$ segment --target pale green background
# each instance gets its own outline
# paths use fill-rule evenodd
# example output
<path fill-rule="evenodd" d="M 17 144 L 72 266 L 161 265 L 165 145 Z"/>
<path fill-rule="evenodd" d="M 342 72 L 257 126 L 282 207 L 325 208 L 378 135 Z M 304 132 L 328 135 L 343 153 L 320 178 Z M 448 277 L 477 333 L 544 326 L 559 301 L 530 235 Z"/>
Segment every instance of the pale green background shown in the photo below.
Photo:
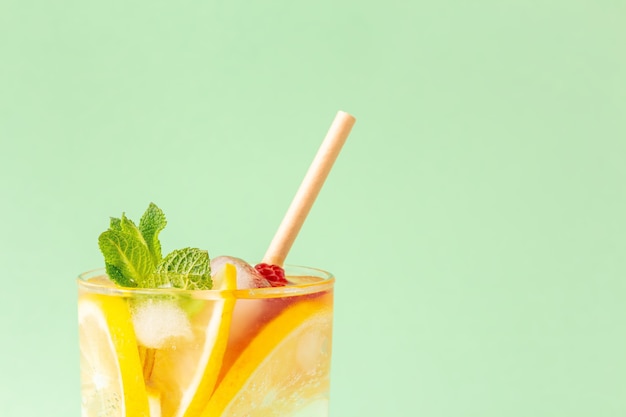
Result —
<path fill-rule="evenodd" d="M 337 109 L 356 114 L 358 121 L 288 260 L 329 269 L 338 275 L 331 416 L 526 417 L 623 417 L 626 413 L 626 2 L 617 0 L 509 1 L 253 1 L 231 0 L 185 1 L 0 0 L 0 253 L 1 279 L 0 416 L 79 416 L 75 275 L 103 264 L 95 241 L 111 215 L 139 216 L 151 200 L 164 208 L 170 223 L 162 237 L 165 250 L 191 245 L 256 260 L 262 255 Z"/>

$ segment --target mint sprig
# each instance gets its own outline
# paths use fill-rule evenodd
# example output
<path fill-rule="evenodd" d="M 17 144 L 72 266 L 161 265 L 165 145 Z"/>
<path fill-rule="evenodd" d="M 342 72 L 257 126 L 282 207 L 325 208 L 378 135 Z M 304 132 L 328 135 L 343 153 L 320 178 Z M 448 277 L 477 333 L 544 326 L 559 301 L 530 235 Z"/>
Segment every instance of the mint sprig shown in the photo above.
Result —
<path fill-rule="evenodd" d="M 124 287 L 136 287 L 147 288 L 170 287 L 189 289 L 211 289 L 212 285 L 209 255 L 207 251 L 195 248 L 187 248 L 173 251 L 163 259 L 161 246 L 158 236 L 167 224 L 164 212 L 153 203 L 151 203 L 141 218 L 138 227 L 122 213 L 121 218 L 111 218 L 109 229 L 100 235 L 98 241 L 100 249 L 104 256 L 106 272 L 111 280 Z"/>

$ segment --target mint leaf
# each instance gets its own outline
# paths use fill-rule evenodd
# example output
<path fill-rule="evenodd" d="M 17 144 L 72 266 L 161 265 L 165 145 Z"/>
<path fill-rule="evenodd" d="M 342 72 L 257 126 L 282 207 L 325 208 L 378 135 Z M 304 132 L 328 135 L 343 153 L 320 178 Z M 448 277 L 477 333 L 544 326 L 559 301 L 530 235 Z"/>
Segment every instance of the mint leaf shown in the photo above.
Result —
<path fill-rule="evenodd" d="M 118 230 L 120 231 L 122 230 L 121 223 L 121 219 L 112 217 L 110 219 L 110 229 L 114 230 Z"/>
<path fill-rule="evenodd" d="M 157 267 L 154 279 L 155 283 L 159 286 L 170 284 L 174 287 L 191 290 L 203 290 L 212 288 L 211 272 L 209 255 L 207 251 L 194 248 L 183 248 L 185 249 L 175 250 L 169 254 L 161 261 Z"/>
<path fill-rule="evenodd" d="M 132 239 L 143 244 L 147 248 L 146 242 L 142 234 L 138 228 L 133 221 L 127 218 L 123 212 L 120 224 L 120 229 L 122 233 L 128 235 Z"/>
<path fill-rule="evenodd" d="M 105 262 L 105 267 L 107 274 L 110 278 L 112 280 L 122 286 L 129 287 L 137 287 L 137 283 L 134 281 L 126 278 L 120 269 L 112 264 Z"/>
<path fill-rule="evenodd" d="M 139 221 L 139 230 L 143 237 L 153 258 L 154 263 L 156 264 L 160 262 L 162 258 L 161 245 L 158 236 L 160 232 L 164 229 L 167 223 L 165 216 L 162 210 L 153 203 L 151 203 Z"/>
<path fill-rule="evenodd" d="M 212 285 L 210 265 L 210 260 L 207 251 L 194 248 L 187 248 L 173 251 L 163 259 L 161 245 L 159 239 L 159 234 L 165 227 L 167 223 L 164 212 L 153 203 L 151 203 L 141 218 L 138 226 L 123 213 L 120 218 L 111 217 L 109 229 L 101 234 L 98 240 L 100 249 L 104 256 L 106 272 L 111 280 L 122 286 L 148 288 L 171 287 L 189 289 L 211 289 Z"/>
<path fill-rule="evenodd" d="M 109 229 L 101 234 L 98 240 L 100 249 L 104 256 L 106 269 L 109 277 L 120 285 L 134 287 L 143 285 L 148 277 L 153 273 L 155 265 L 152 261 L 152 258 L 143 238 L 139 239 L 136 232 L 135 234 L 129 224 L 124 222 L 125 216 L 123 216 L 121 222 L 122 230 Z M 124 229 L 131 228 L 128 232 Z"/>

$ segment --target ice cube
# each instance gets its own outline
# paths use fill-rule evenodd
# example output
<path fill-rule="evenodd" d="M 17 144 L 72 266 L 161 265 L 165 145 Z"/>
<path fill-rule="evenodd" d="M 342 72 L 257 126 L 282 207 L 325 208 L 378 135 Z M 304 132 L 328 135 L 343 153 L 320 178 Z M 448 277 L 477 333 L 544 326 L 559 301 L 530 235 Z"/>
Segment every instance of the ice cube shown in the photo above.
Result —
<path fill-rule="evenodd" d="M 211 260 L 211 268 L 213 279 L 214 279 L 213 288 L 216 289 L 220 288 L 222 283 L 216 281 L 219 272 L 223 269 L 226 263 L 232 264 L 236 267 L 237 273 L 237 289 L 245 289 L 270 287 L 271 285 L 255 268 L 243 260 L 239 258 L 227 256 L 220 256 Z"/>
<path fill-rule="evenodd" d="M 188 317 L 184 310 L 177 304 L 175 300 L 159 300 L 148 299 L 144 300 L 140 300 L 132 307 L 132 319 L 137 339 L 140 344 L 148 348 L 158 349 L 171 345 L 175 345 L 176 341 L 182 339 L 186 340 L 191 339 L 193 335 Z"/>
<path fill-rule="evenodd" d="M 252 333 L 258 329 L 260 319 L 264 314 L 268 307 L 267 300 L 259 299 L 238 299 L 234 310 L 229 343 L 234 346 L 238 346 L 246 340 L 250 339 Z M 271 284 L 253 267 L 241 259 L 228 256 L 220 256 L 211 260 L 211 268 L 214 279 L 213 288 L 221 288 L 221 282 L 216 282 L 215 279 L 220 276 L 219 272 L 223 269 L 226 263 L 233 264 L 237 270 L 237 289 L 244 289 L 271 287 Z"/>

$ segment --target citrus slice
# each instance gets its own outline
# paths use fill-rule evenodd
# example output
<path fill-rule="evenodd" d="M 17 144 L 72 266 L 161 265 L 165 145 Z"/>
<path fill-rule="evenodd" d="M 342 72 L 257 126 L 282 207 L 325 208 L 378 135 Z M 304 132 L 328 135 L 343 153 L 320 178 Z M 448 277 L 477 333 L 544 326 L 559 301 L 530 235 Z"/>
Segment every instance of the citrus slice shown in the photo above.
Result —
<path fill-rule="evenodd" d="M 150 413 L 150 417 L 162 417 L 161 406 L 161 397 L 160 393 L 149 388 L 147 388 L 148 400 Z"/>
<path fill-rule="evenodd" d="M 142 369 L 128 306 L 124 299 L 103 295 L 89 294 L 80 296 L 78 306 L 81 367 L 82 417 L 106 416 L 111 417 L 122 417 L 129 416 L 146 417 L 150 416 L 146 389 L 142 376 Z"/>
<path fill-rule="evenodd" d="M 329 386 L 332 322 L 332 311 L 330 305 L 317 301 L 300 301 L 285 310 L 263 328 L 240 355 L 218 386 L 201 416 L 206 417 L 288 417 L 307 410 L 327 410 L 327 398 Z"/>
<path fill-rule="evenodd" d="M 154 363 L 147 383 L 154 389 L 161 393 L 161 412 L 163 416 L 184 417 L 196 417 L 206 405 L 217 381 L 228 339 L 235 301 L 234 297 L 226 292 L 223 299 L 209 300 L 200 300 L 201 306 L 191 320 L 191 335 L 188 339 L 172 345 L 157 349 L 154 353 Z M 221 290 L 236 290 L 237 273 L 234 265 L 227 264 L 214 280 Z"/>

